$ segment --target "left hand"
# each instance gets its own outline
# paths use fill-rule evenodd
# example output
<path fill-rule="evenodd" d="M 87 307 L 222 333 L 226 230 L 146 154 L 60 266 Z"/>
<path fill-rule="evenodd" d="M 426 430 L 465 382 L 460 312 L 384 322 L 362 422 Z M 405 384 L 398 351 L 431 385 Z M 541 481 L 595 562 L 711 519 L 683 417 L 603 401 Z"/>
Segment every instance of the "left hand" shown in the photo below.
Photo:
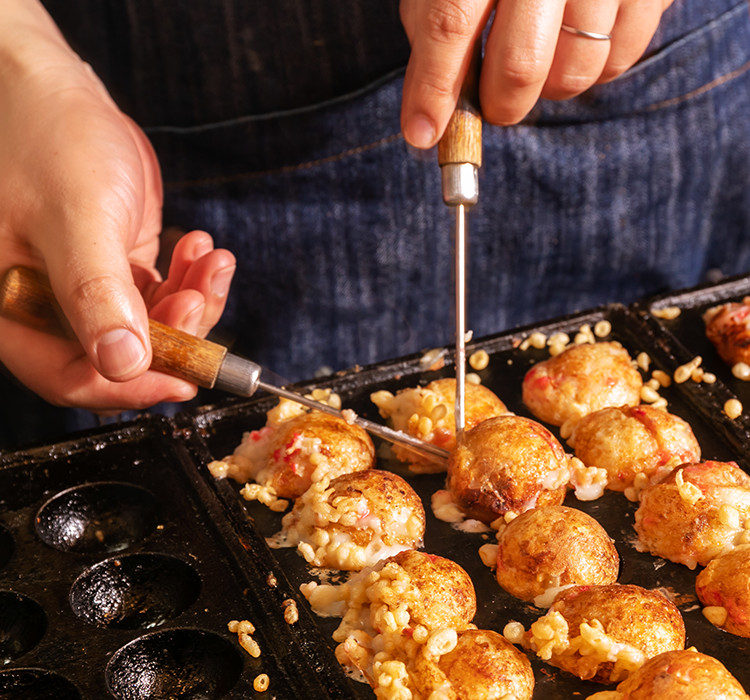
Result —
<path fill-rule="evenodd" d="M 580 94 L 595 84 L 611 81 L 621 75 L 642 56 L 671 0 L 498 0 L 401 0 L 401 18 L 412 48 L 405 79 L 401 118 L 404 138 L 415 147 L 429 148 L 439 140 L 455 107 L 462 82 L 468 68 L 472 48 L 480 38 L 494 8 L 495 13 L 487 39 L 480 79 L 480 99 L 483 118 L 492 124 L 507 125 L 518 123 L 526 116 L 540 97 L 557 100 L 570 98 Z M 561 30 L 563 24 L 587 31 L 610 35 L 611 40 L 596 40 Z"/>

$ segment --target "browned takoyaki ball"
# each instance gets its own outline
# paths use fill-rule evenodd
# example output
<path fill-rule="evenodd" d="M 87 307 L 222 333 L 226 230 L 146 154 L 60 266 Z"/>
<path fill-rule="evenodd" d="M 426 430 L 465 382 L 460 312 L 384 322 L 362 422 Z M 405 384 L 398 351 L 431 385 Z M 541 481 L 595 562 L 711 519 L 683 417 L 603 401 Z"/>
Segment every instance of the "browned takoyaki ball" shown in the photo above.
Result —
<path fill-rule="evenodd" d="M 620 681 L 646 660 L 663 652 L 684 648 L 685 638 L 684 622 L 677 607 L 659 592 L 645 589 L 636 585 L 611 584 L 602 586 L 576 586 L 560 593 L 546 615 L 531 626 L 530 634 L 535 650 L 548 644 L 550 653 L 542 656 L 551 664 L 581 678 L 604 682 Z M 554 628 L 555 618 L 559 615 L 565 620 L 566 629 L 557 629 L 551 639 L 537 636 L 547 626 Z"/>
<path fill-rule="evenodd" d="M 557 355 L 536 364 L 525 375 L 522 386 L 523 402 L 538 419 L 558 427 L 567 421 L 575 421 L 592 412 L 610 406 L 637 405 L 640 401 L 640 394 L 643 383 L 641 375 L 627 351 L 616 341 L 574 345 Z"/>
<path fill-rule="evenodd" d="M 508 512 L 520 513 L 534 507 L 562 504 L 569 478 L 568 458 L 559 442 L 547 428 L 528 418 L 512 415 L 506 415 L 487 419 L 465 433 L 457 448 L 450 454 L 446 484 L 454 502 L 467 516 L 489 523 Z"/>
<path fill-rule="evenodd" d="M 700 446 L 689 424 L 678 416 L 648 405 L 604 408 L 582 417 L 576 424 L 568 441 L 577 456 L 586 466 L 607 469 L 608 489 L 620 491 L 632 486 L 636 475 L 642 474 L 649 479 L 663 470 L 666 474 L 668 470 L 684 463 L 699 461 L 701 456 Z"/>
<path fill-rule="evenodd" d="M 706 336 L 716 348 L 718 353 L 723 360 L 731 366 L 741 362 L 750 365 L 750 298 L 746 298 L 741 302 L 730 302 L 708 309 L 704 314 L 703 318 L 706 325 Z"/>
<path fill-rule="evenodd" d="M 385 390 L 374 392 L 370 398 L 378 407 L 381 416 L 387 419 L 393 428 L 450 451 L 455 448 L 455 406 L 456 378 L 442 378 L 431 382 L 423 387 L 412 387 L 403 389 L 394 394 Z M 510 413 L 504 403 L 488 388 L 479 384 L 465 383 L 465 426 L 467 430 L 489 417 Z M 422 459 L 412 451 L 395 445 L 392 450 L 399 460 L 411 463 L 419 472 L 435 472 L 445 467 Z"/>
<path fill-rule="evenodd" d="M 577 509 L 559 505 L 536 508 L 521 514 L 500 530 L 497 537 L 498 544 L 496 578 L 501 587 L 516 597 L 530 602 L 550 589 L 575 584 L 608 584 L 617 581 L 619 569 L 619 556 L 613 542 L 602 526 L 591 516 Z"/>
<path fill-rule="evenodd" d="M 329 482 L 325 479 L 312 485 L 295 503 L 293 510 L 284 517 L 282 524 L 288 543 L 296 545 L 307 561 L 315 566 L 347 570 L 358 570 L 405 549 L 420 547 L 425 529 L 425 514 L 422 501 L 408 482 L 398 475 L 382 470 L 365 470 L 338 476 Z"/>
<path fill-rule="evenodd" d="M 696 594 L 706 608 L 704 612 L 709 620 L 729 633 L 744 637 L 750 637 L 750 545 L 745 544 L 737 547 L 712 560 L 696 578 Z"/>
<path fill-rule="evenodd" d="M 324 472 L 330 476 L 373 468 L 375 463 L 375 449 L 369 434 L 359 426 L 348 422 L 340 417 L 316 411 L 310 411 L 280 423 L 271 437 L 267 462 L 261 471 L 265 478 L 260 482 L 274 488 L 280 498 L 297 498 L 311 486 L 313 472 L 322 464 Z"/>
<path fill-rule="evenodd" d="M 501 700 L 508 697 L 517 700 L 531 700 L 534 687 L 534 675 L 528 658 L 497 632 L 489 630 L 471 629 L 459 632 L 456 645 L 453 650 L 441 656 L 435 661 L 425 654 L 418 654 L 410 671 L 409 685 L 417 693 L 416 697 L 429 698 L 431 693 L 445 688 L 446 682 L 454 695 L 445 695 L 463 700 Z"/>
<path fill-rule="evenodd" d="M 412 626 L 421 624 L 430 629 L 448 628 L 462 630 L 468 626 L 476 613 L 476 596 L 472 580 L 467 572 L 459 565 L 450 559 L 416 550 L 406 550 L 389 558 L 386 562 L 394 562 L 404 570 L 410 579 L 410 587 L 419 591 L 419 599 L 409 606 Z"/>
<path fill-rule="evenodd" d="M 640 505 L 635 514 L 635 529 L 638 535 L 638 549 L 687 566 L 692 569 L 698 564 L 705 565 L 713 559 L 736 545 L 750 542 L 750 534 L 745 524 L 750 525 L 750 477 L 735 464 L 728 462 L 706 461 L 679 467 L 661 482 L 646 487 L 640 494 Z"/>
<path fill-rule="evenodd" d="M 745 692 L 740 684 L 721 662 L 715 658 L 691 649 L 664 652 L 650 659 L 617 686 L 616 695 L 608 696 L 608 700 L 747 700 L 749 696 Z"/>

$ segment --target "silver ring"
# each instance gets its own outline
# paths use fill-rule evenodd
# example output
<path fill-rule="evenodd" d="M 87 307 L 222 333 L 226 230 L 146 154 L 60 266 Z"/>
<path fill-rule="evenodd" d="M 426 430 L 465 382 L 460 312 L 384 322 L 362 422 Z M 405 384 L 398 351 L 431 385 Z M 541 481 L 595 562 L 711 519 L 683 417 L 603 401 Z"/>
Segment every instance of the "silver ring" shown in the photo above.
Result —
<path fill-rule="evenodd" d="M 578 29 L 566 24 L 562 24 L 561 29 L 575 35 L 596 40 L 611 40 L 611 34 L 592 32 Z"/>

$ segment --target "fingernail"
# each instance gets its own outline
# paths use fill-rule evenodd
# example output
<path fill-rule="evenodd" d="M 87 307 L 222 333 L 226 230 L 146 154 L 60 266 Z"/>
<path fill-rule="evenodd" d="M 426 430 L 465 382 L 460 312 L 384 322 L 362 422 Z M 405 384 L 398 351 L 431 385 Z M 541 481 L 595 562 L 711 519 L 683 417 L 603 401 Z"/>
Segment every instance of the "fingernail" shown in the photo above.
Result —
<path fill-rule="evenodd" d="M 211 292 L 216 296 L 222 298 L 228 294 L 229 289 L 236 267 L 235 265 L 218 270 L 212 277 L 210 283 Z"/>
<path fill-rule="evenodd" d="M 426 116 L 422 114 L 415 114 L 409 118 L 406 127 L 404 136 L 409 143 L 419 148 L 428 148 L 432 146 L 436 137 L 436 131 L 433 122 Z"/>
<path fill-rule="evenodd" d="M 127 375 L 143 363 L 146 353 L 145 349 L 138 337 L 127 329 L 119 328 L 107 332 L 100 339 L 97 346 L 97 355 L 101 372 L 108 377 L 114 379 Z"/>

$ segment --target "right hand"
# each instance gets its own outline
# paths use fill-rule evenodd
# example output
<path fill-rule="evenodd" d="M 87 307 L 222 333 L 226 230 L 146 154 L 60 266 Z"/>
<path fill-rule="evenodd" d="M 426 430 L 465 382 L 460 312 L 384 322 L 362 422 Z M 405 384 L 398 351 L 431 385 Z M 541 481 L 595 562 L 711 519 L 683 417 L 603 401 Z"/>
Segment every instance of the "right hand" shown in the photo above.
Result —
<path fill-rule="evenodd" d="M 476 42 L 480 39 L 493 11 L 495 12 L 486 42 L 479 87 L 482 116 L 489 123 L 500 125 L 516 124 L 525 117 L 540 97 L 555 100 L 567 99 L 580 94 L 594 85 L 614 80 L 634 64 L 646 49 L 665 11 L 674 0 L 501 0 L 400 0 L 401 18 L 412 48 L 404 84 L 402 108 L 402 127 L 405 139 L 416 147 L 429 148 L 439 140 L 454 109 Z M 561 31 L 562 24 L 611 35 L 611 41 L 595 41 Z"/>
<path fill-rule="evenodd" d="M 161 224 L 162 188 L 157 158 L 143 132 L 115 104 L 92 70 L 70 49 L 38 0 L 3 0 L 0 10 L 0 171 L 4 174 L 0 184 L 0 258 L 3 270 L 15 265 L 26 265 L 44 272 L 79 342 L 55 338 L 0 318 L 0 360 L 19 380 L 53 404 L 87 408 L 102 413 L 144 408 L 162 401 L 180 401 L 193 397 L 197 389 L 189 383 L 148 370 L 151 359 L 148 316 L 191 333 L 204 336 L 221 316 L 236 262 L 229 251 L 214 249 L 211 237 L 205 232 L 190 232 L 176 246 L 166 281 L 155 270 Z"/>

